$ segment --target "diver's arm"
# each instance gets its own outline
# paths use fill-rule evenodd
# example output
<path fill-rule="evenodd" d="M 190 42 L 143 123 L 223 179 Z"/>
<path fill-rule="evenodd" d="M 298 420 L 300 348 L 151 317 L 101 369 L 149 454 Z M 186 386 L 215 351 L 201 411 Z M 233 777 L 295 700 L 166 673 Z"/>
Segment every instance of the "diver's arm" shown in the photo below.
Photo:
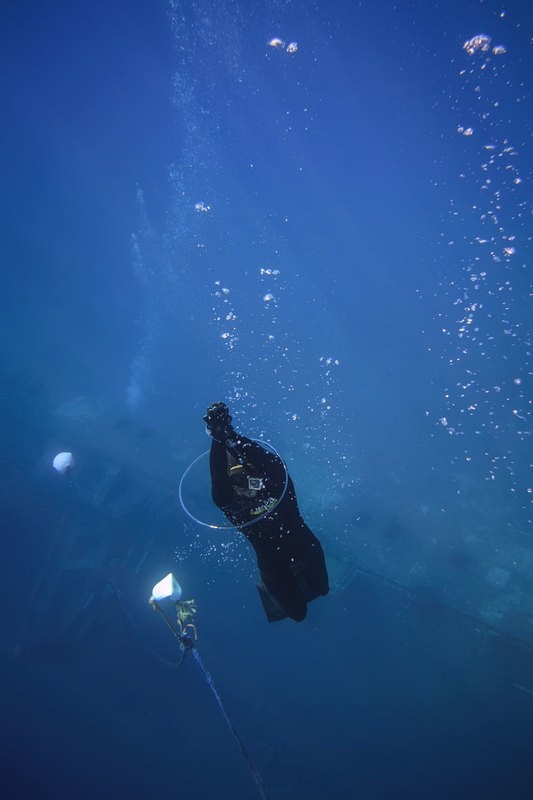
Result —
<path fill-rule="evenodd" d="M 273 485 L 285 486 L 286 470 L 285 465 L 279 456 L 263 447 L 258 442 L 241 435 L 236 435 L 235 437 L 227 441 L 226 446 L 229 452 L 242 463 L 252 463 L 259 473 L 262 473 L 269 478 Z"/>
<path fill-rule="evenodd" d="M 228 474 L 226 453 L 230 454 L 238 463 L 244 464 L 249 463 L 270 482 L 270 491 L 278 491 L 286 484 L 286 468 L 281 459 L 274 453 L 270 452 L 253 440 L 236 433 L 232 425 L 232 418 L 225 403 L 218 402 L 213 404 L 208 408 L 204 419 L 207 431 L 212 438 L 212 444 L 210 458 L 213 500 L 217 506 L 222 507 L 226 506 L 231 502 L 232 492 L 231 482 Z"/>
<path fill-rule="evenodd" d="M 231 500 L 232 492 L 231 484 L 227 470 L 227 462 L 226 447 L 224 444 L 213 439 L 211 444 L 210 457 L 210 468 L 212 487 L 212 498 L 214 503 L 220 508 L 229 504 Z"/>

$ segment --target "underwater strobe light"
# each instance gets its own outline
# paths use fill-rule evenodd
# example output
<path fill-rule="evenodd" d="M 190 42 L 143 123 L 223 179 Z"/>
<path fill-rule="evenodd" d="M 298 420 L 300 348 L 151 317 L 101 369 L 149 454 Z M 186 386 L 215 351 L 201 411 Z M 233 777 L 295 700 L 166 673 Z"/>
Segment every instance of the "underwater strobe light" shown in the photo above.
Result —
<path fill-rule="evenodd" d="M 170 599 L 176 603 L 180 601 L 182 594 L 181 586 L 172 573 L 170 573 L 153 587 L 152 594 L 149 602 L 153 605 L 154 602 Z"/>
<path fill-rule="evenodd" d="M 182 600 L 182 589 L 174 574 L 170 573 L 154 585 L 149 602 L 153 609 L 159 613 L 165 623 L 179 643 L 183 653 L 182 662 L 188 652 L 191 651 L 209 687 L 215 698 L 223 716 L 243 756 L 250 771 L 262 800 L 271 800 L 262 778 L 246 749 L 236 729 L 228 715 L 216 688 L 212 677 L 204 665 L 195 644 L 198 637 L 196 627 L 193 621 L 197 608 L 194 600 Z M 176 623 L 174 624 L 164 611 L 162 604 L 175 607 Z"/>
<path fill-rule="evenodd" d="M 196 612 L 196 605 L 194 600 L 182 601 L 182 590 L 179 583 L 171 572 L 153 587 L 152 594 L 149 601 L 150 605 L 159 613 L 167 626 L 178 640 L 184 654 L 192 647 L 193 641 L 197 639 L 197 634 L 195 626 L 192 621 Z M 173 603 L 175 607 L 177 628 L 175 627 L 161 606 L 162 601 Z"/>

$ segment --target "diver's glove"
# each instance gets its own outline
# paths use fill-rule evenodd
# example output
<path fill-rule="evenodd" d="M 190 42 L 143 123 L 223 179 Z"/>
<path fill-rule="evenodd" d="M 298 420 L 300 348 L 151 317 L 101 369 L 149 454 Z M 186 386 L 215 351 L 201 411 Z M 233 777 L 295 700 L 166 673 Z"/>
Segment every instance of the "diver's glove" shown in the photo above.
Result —
<path fill-rule="evenodd" d="M 207 410 L 206 414 L 203 418 L 206 424 L 207 433 L 214 439 L 222 443 L 226 443 L 230 439 L 234 439 L 237 435 L 231 424 L 232 420 L 228 407 L 222 402 L 218 402 L 211 405 Z"/>

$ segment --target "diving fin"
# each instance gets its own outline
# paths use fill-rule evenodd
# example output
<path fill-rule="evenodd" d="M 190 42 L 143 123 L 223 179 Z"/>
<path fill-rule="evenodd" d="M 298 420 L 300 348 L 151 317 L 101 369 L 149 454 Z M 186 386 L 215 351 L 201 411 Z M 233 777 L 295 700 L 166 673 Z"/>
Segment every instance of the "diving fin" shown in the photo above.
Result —
<path fill-rule="evenodd" d="M 287 615 L 281 606 L 276 601 L 267 589 L 263 583 L 257 584 L 257 589 L 265 611 L 268 621 L 271 622 L 279 621 L 286 618 Z"/>

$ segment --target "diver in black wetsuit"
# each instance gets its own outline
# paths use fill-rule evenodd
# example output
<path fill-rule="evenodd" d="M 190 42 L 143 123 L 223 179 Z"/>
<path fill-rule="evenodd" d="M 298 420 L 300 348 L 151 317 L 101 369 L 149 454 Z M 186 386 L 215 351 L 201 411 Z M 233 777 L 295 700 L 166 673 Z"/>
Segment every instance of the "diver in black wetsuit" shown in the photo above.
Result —
<path fill-rule="evenodd" d="M 210 459 L 213 501 L 221 509 L 232 524 L 240 529 L 254 548 L 261 579 L 258 589 L 268 620 L 272 622 L 288 617 L 301 622 L 307 614 L 307 603 L 317 597 L 326 595 L 329 591 L 328 576 L 322 547 L 301 516 L 299 511 L 293 483 L 281 459 L 254 441 L 235 432 L 231 424 L 232 418 L 226 405 L 220 402 L 209 407 L 204 420 L 212 440 Z M 258 521 L 247 525 L 256 517 Z"/>

